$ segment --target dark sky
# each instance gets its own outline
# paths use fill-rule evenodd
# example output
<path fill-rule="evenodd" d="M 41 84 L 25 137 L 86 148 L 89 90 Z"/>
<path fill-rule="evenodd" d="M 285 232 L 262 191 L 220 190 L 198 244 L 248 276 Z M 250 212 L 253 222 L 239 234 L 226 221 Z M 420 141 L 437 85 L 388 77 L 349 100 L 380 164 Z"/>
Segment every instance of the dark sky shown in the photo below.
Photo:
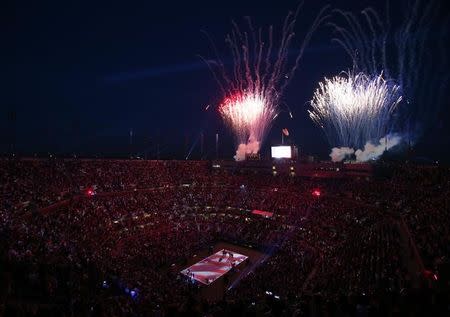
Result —
<path fill-rule="evenodd" d="M 73 153 L 84 155 L 110 155 L 128 152 L 129 132 L 133 128 L 134 151 L 153 157 L 159 142 L 161 155 L 168 157 L 183 157 L 193 147 L 192 157 L 198 156 L 199 144 L 193 148 L 202 130 L 205 138 L 204 152 L 213 155 L 215 132 L 220 134 L 221 154 L 231 157 L 233 140 L 214 111 L 204 111 L 205 105 L 217 103 L 220 98 L 220 92 L 209 71 L 196 55 L 213 56 L 207 40 L 200 30 L 206 30 L 216 42 L 225 60 L 228 53 L 222 40 L 231 27 L 231 18 L 239 21 L 244 16 L 251 16 L 256 24 L 280 26 L 287 12 L 297 7 L 298 1 L 243 1 L 229 0 L 222 1 L 11 1 L 2 13 L 2 85 L 0 123 L 0 153 L 9 152 L 13 143 L 17 151 L 30 154 L 50 152 L 62 155 Z M 295 78 L 287 89 L 283 100 L 294 111 L 294 120 L 284 113 L 278 118 L 265 145 L 279 142 L 280 129 L 287 126 L 302 151 L 324 155 L 328 150 L 326 141 L 320 130 L 306 116 L 307 104 L 317 83 L 324 76 L 334 75 L 350 67 L 351 63 L 340 47 L 332 43 L 330 29 L 322 27 L 315 34 L 305 54 Z M 436 128 L 426 133 L 419 145 L 421 155 L 439 157 L 449 149 L 448 101 Z M 292 46 L 292 54 L 300 47 L 300 42 L 307 28 L 326 1 L 306 0 L 295 29 L 297 37 Z M 369 5 L 379 8 L 380 1 L 343 1 L 333 1 L 333 6 L 357 12 Z"/>

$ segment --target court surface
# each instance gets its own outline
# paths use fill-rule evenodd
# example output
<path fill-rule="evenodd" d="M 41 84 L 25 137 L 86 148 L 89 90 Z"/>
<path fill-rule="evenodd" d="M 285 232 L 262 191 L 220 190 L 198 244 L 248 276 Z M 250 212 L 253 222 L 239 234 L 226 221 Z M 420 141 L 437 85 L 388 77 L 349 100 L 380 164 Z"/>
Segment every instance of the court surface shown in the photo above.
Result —
<path fill-rule="evenodd" d="M 195 280 L 203 284 L 208 285 L 212 283 L 233 268 L 233 266 L 236 267 L 248 258 L 247 256 L 231 251 L 223 249 L 181 271 L 182 274 Z"/>

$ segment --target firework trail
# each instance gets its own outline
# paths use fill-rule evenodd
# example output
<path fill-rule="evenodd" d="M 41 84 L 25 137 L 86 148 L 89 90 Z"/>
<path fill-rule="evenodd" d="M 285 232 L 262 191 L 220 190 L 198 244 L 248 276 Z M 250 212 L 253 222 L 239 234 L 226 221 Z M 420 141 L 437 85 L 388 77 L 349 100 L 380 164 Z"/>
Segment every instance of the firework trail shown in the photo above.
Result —
<path fill-rule="evenodd" d="M 436 1 L 409 0 L 401 10 L 404 14 L 403 19 L 391 21 L 389 2 L 387 2 L 385 14 L 381 15 L 372 8 L 367 8 L 362 11 L 360 16 L 341 10 L 334 10 L 342 18 L 343 24 L 329 23 L 334 29 L 337 37 L 332 40 L 339 43 L 351 58 L 353 62 L 353 70 L 374 76 L 382 72 L 385 78 L 395 81 L 401 88 L 404 101 L 400 106 L 389 130 L 399 130 L 410 136 L 416 136 L 428 125 L 435 122 L 439 108 L 442 103 L 449 77 L 447 72 L 448 62 L 445 45 L 448 41 L 448 29 L 446 25 L 432 24 L 440 11 Z M 432 37 L 439 37 L 438 42 Z"/>
<path fill-rule="evenodd" d="M 356 74 L 349 72 L 329 79 L 325 78 L 316 90 L 310 103 L 312 110 L 308 110 L 311 119 L 324 130 L 331 146 L 346 147 L 346 153 L 350 154 L 351 150 L 355 148 L 361 148 L 369 141 L 378 140 L 386 134 L 387 125 L 390 117 L 402 99 L 399 86 L 383 78 L 382 74 L 374 76 L 361 73 Z"/>
<path fill-rule="evenodd" d="M 246 17 L 246 31 L 242 31 L 233 20 L 231 33 L 226 36 L 226 42 L 230 50 L 232 58 L 232 68 L 227 70 L 223 61 L 219 58 L 216 47 L 210 39 L 216 58 L 212 60 L 203 59 L 209 67 L 220 87 L 222 94 L 222 101 L 218 108 L 220 114 L 235 136 L 237 148 L 236 159 L 240 160 L 245 159 L 245 155 L 252 153 L 257 154 L 274 120 L 278 115 L 280 111 L 279 103 L 285 89 L 297 69 L 305 48 L 313 33 L 326 17 L 325 12 L 328 6 L 321 10 L 303 39 L 302 45 L 293 62 L 289 63 L 288 55 L 290 45 L 295 35 L 294 28 L 301 6 L 294 12 L 289 12 L 284 21 L 279 42 L 274 42 L 274 33 L 272 25 L 267 29 L 259 28 L 255 29 L 250 18 Z"/>

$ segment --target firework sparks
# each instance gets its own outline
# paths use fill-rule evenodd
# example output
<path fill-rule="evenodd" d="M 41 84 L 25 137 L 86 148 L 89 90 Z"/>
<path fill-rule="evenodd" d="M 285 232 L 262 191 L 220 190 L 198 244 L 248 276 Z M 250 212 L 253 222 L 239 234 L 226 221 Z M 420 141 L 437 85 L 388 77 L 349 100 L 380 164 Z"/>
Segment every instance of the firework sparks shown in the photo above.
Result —
<path fill-rule="evenodd" d="M 272 25 L 266 31 L 261 28 L 255 29 L 251 20 L 246 18 L 248 31 L 242 31 L 234 21 L 231 33 L 226 36 L 226 42 L 233 58 L 232 69 L 227 71 L 223 62 L 217 55 L 217 50 L 211 40 L 212 47 L 218 57 L 214 60 L 204 59 L 217 81 L 222 92 L 223 101 L 219 107 L 219 112 L 226 123 L 234 133 L 238 150 L 236 159 L 245 159 L 245 153 L 258 153 L 261 146 L 274 120 L 278 115 L 280 111 L 279 103 L 285 89 L 297 69 L 305 48 L 313 33 L 326 17 L 324 13 L 328 7 L 322 9 L 306 34 L 299 52 L 293 62 L 288 63 L 288 50 L 294 37 L 294 28 L 300 7 L 294 12 L 290 12 L 284 21 L 280 42 L 275 43 Z"/>
<path fill-rule="evenodd" d="M 323 129 L 329 141 L 330 145 L 354 148 L 361 148 L 366 142 L 379 139 L 386 134 L 389 120 L 392 114 L 402 99 L 399 86 L 384 80 L 382 75 L 370 76 L 363 73 L 354 74 L 350 72 L 344 76 L 337 76 L 330 79 L 325 78 L 323 82 L 319 83 L 319 87 L 315 92 L 313 98 L 310 102 L 312 109 L 308 111 L 313 121 Z"/>
<path fill-rule="evenodd" d="M 392 121 L 392 127 L 405 133 L 410 137 L 424 131 L 423 127 L 435 122 L 439 109 L 445 100 L 444 95 L 446 91 L 445 86 L 449 78 L 446 66 L 448 66 L 448 48 L 444 46 L 448 41 L 448 25 L 440 26 L 435 20 L 439 12 L 439 1 L 409 0 L 402 4 L 403 17 L 392 19 L 389 2 L 386 3 L 385 11 L 382 15 L 370 7 L 361 11 L 361 15 L 355 15 L 350 12 L 339 10 L 335 10 L 342 22 L 334 23 L 329 23 L 334 29 L 336 36 L 333 40 L 341 45 L 353 61 L 353 69 L 374 76 L 383 72 L 385 78 L 390 78 L 400 85 L 404 97 L 407 101 L 400 106 L 397 112 L 396 119 Z M 430 50 L 430 46 L 437 49 Z"/>
<path fill-rule="evenodd" d="M 272 120 L 277 113 L 277 108 L 268 100 L 267 100 L 261 95 L 250 93 L 244 93 L 243 95 L 239 94 L 225 99 L 224 103 L 219 108 L 220 114 L 235 133 L 239 144 L 243 144 L 249 141 L 261 141 Z"/>

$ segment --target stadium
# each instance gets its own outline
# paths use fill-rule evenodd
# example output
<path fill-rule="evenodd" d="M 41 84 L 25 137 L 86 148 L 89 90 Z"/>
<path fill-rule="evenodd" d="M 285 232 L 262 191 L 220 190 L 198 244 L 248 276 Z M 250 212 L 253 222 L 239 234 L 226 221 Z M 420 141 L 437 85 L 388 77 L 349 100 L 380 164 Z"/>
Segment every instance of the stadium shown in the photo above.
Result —
<path fill-rule="evenodd" d="M 450 316 L 450 87 L 449 4 L 442 0 L 375 1 L 339 0 L 329 3 L 324 0 L 130 1 L 113 1 L 106 3 L 75 1 L 10 2 L 3 11 L 2 91 L 0 102 L 0 316 L 116 317 L 225 316 L 304 317 Z"/>
<path fill-rule="evenodd" d="M 38 302 L 40 310 L 52 315 L 70 310 L 76 315 L 89 314 L 89 310 L 106 315 L 134 313 L 139 315 L 174 314 L 195 314 L 208 311 L 213 314 L 263 314 L 269 312 L 274 315 L 310 314 L 315 309 L 332 314 L 349 314 L 362 307 L 381 315 L 396 309 L 421 312 L 442 308 L 446 300 L 433 302 L 432 298 L 448 287 L 448 216 L 449 191 L 450 172 L 448 168 L 398 165 L 391 177 L 337 177 L 311 174 L 299 176 L 281 172 L 275 175 L 259 168 L 223 168 L 215 161 L 162 161 L 55 159 L 1 160 L 3 211 L 2 218 L 8 226 L 2 237 L 2 290 L 9 290 L 6 311 L 19 304 Z M 421 184 L 420 188 L 408 186 L 411 182 Z"/>

